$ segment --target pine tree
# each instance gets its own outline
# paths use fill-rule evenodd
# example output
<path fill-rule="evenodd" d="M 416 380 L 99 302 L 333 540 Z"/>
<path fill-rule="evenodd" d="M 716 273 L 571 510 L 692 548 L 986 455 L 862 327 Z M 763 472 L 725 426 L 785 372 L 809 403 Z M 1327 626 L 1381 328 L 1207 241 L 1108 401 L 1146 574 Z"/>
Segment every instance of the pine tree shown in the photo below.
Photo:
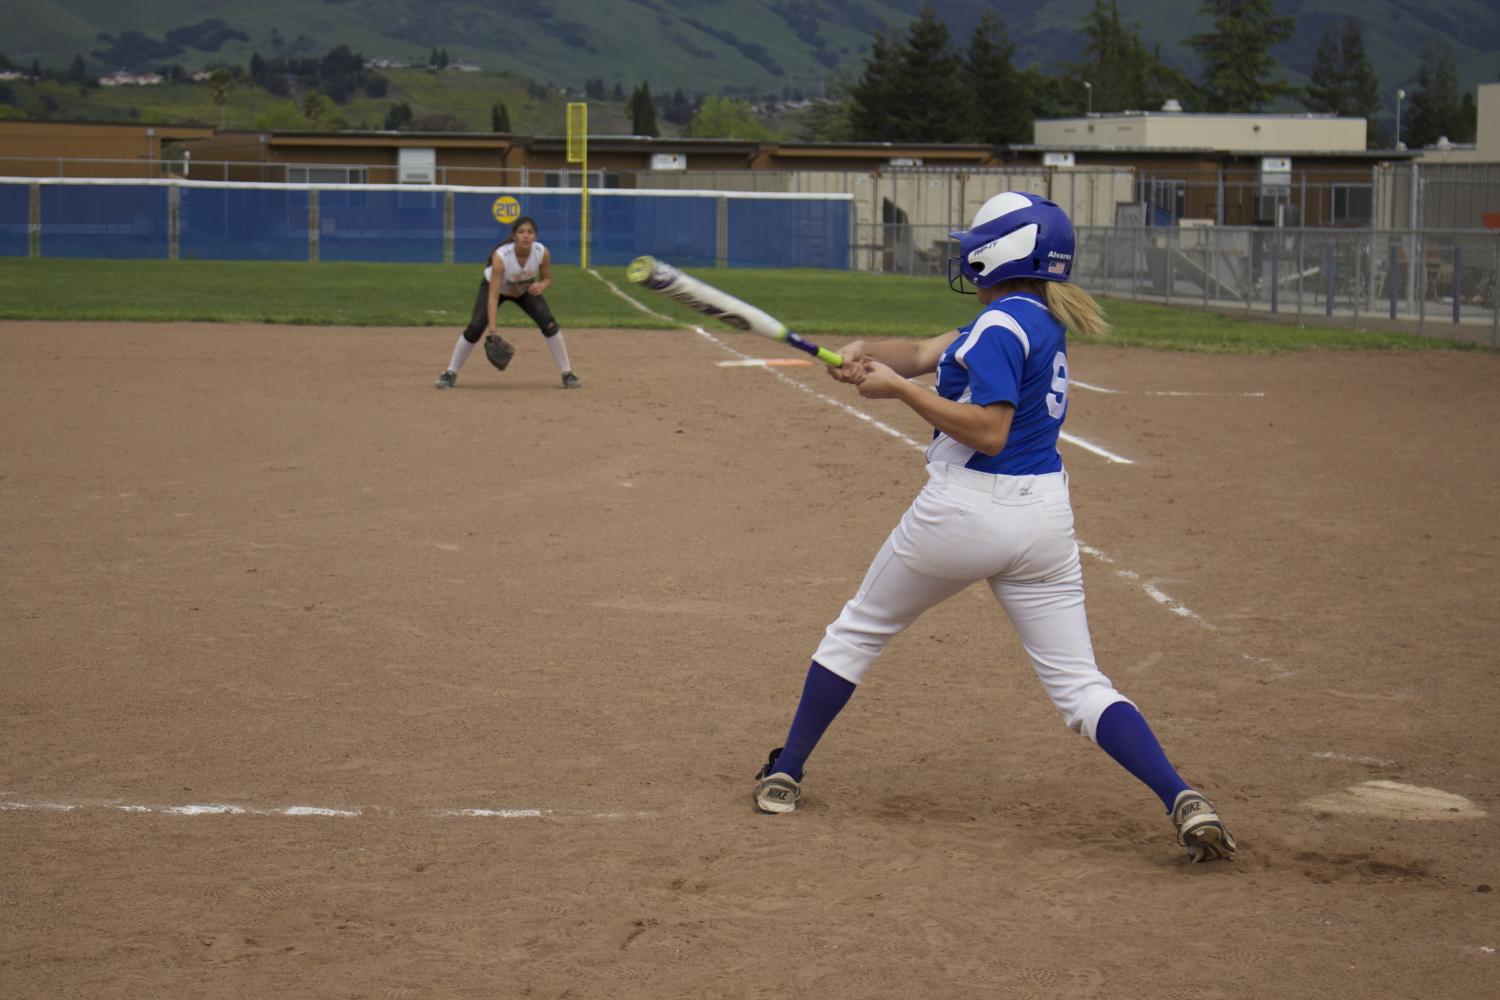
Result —
<path fill-rule="evenodd" d="M 1471 143 L 1477 141 L 1478 125 L 1478 117 L 1477 100 L 1473 91 L 1465 91 L 1461 98 L 1459 120 L 1455 125 L 1454 134 L 1450 137 L 1458 142 Z"/>
<path fill-rule="evenodd" d="M 220 67 L 212 71 L 210 82 L 212 100 L 219 108 L 221 112 L 221 129 L 226 128 L 227 116 L 227 104 L 235 83 L 233 75 L 227 67 Z"/>
<path fill-rule="evenodd" d="M 1327 27 L 1319 41 L 1312 70 L 1302 103 L 1311 111 L 1349 117 L 1375 118 L 1381 110 L 1378 78 L 1366 54 L 1362 29 L 1357 19 L 1349 17 Z"/>
<path fill-rule="evenodd" d="M 1136 34 L 1127 30 L 1120 21 L 1117 0 L 1095 0 L 1093 10 L 1084 22 L 1084 33 L 1087 40 L 1084 50 L 1085 60 L 1078 68 L 1084 80 L 1090 84 L 1092 109 L 1101 112 L 1114 112 L 1141 108 L 1147 85 L 1144 46 Z"/>
<path fill-rule="evenodd" d="M 1185 110 L 1198 110 L 1195 94 L 1197 89 L 1192 80 L 1185 74 L 1167 65 L 1162 59 L 1159 44 L 1147 58 L 1147 89 L 1141 104 L 1142 108 L 1159 108 L 1169 99 L 1177 99 Z"/>
<path fill-rule="evenodd" d="M 825 93 L 822 100 L 815 100 L 801 121 L 798 139 L 802 141 L 819 142 L 847 142 L 855 140 L 851 125 L 851 115 L 852 103 L 850 97 L 853 84 L 846 69 L 841 69 L 839 74 L 825 80 Z"/>
<path fill-rule="evenodd" d="M 1200 83 L 1206 111 L 1245 113 L 1259 110 L 1294 91 L 1284 80 L 1271 79 L 1277 63 L 1270 53 L 1271 47 L 1289 39 L 1294 32 L 1295 17 L 1276 15 L 1271 0 L 1203 0 L 1198 10 L 1213 17 L 1213 30 L 1188 38 L 1188 44 L 1197 51 L 1203 64 L 1203 75 Z"/>
<path fill-rule="evenodd" d="M 961 58 L 950 49 L 948 30 L 937 18 L 930 6 L 923 6 L 917 19 L 909 25 L 904 39 L 894 32 L 877 34 L 860 80 L 851 91 L 850 127 L 860 141 L 922 142 L 955 142 L 970 134 L 970 89 L 964 85 Z"/>
<path fill-rule="evenodd" d="M 397 102 L 391 106 L 387 113 L 383 127 L 385 130 L 396 131 L 410 123 L 413 118 L 413 110 L 407 102 Z"/>
<path fill-rule="evenodd" d="M 633 135 L 657 137 L 660 133 L 655 108 L 650 89 L 649 81 L 639 84 L 632 93 L 626 109 L 631 119 Z"/>
<path fill-rule="evenodd" d="M 986 12 L 981 18 L 971 38 L 965 61 L 965 71 L 971 94 L 972 112 L 969 137 L 974 141 L 999 144 L 1030 142 L 1033 136 L 1029 94 L 1025 79 L 1013 64 L 1014 46 L 1000 17 L 992 12 Z"/>
<path fill-rule="evenodd" d="M 1076 114 L 1078 106 L 1077 82 L 1066 77 L 1047 73 L 1035 66 L 1029 66 L 1022 73 L 1029 100 L 1029 111 L 1034 119 L 1063 117 Z"/>
<path fill-rule="evenodd" d="M 697 102 L 689 98 L 680 87 L 653 103 L 659 118 L 674 125 L 684 126 L 694 117 Z"/>
<path fill-rule="evenodd" d="M 304 96 L 300 106 L 303 115 L 310 124 L 316 126 L 326 111 L 328 102 L 324 95 L 316 90 L 309 90 Z"/>
<path fill-rule="evenodd" d="M 508 133 L 512 131 L 510 119 L 507 106 L 500 101 L 492 105 L 491 114 L 492 132 Z"/>
<path fill-rule="evenodd" d="M 1095 0 L 1093 11 L 1082 22 L 1085 38 L 1084 61 L 1073 65 L 1067 83 L 1085 109 L 1104 113 L 1131 110 L 1151 110 L 1161 107 L 1167 99 L 1174 98 L 1187 105 L 1196 89 L 1191 80 L 1162 61 L 1159 48 L 1149 51 L 1140 34 L 1139 24 L 1128 27 L 1121 23 L 1117 0 Z M 1069 103 L 1061 113 L 1076 114 L 1078 109 Z"/>
<path fill-rule="evenodd" d="M 849 121 L 851 134 L 856 141 L 895 141 L 900 139 L 893 114 L 894 96 L 899 86 L 900 61 L 899 44 L 893 33 L 889 36 L 884 32 L 877 32 L 860 78 L 849 91 Z"/>
<path fill-rule="evenodd" d="M 1427 47 L 1423 54 L 1423 61 L 1418 71 L 1414 89 L 1408 96 L 1404 109 L 1401 131 L 1403 140 L 1409 147 L 1416 148 L 1434 144 L 1443 136 L 1454 142 L 1468 142 L 1474 139 L 1474 121 L 1468 116 L 1458 89 L 1455 66 L 1451 53 L 1445 45 Z"/>
<path fill-rule="evenodd" d="M 962 59 L 951 49 L 948 28 L 937 18 L 931 6 L 924 5 L 917 19 L 909 28 L 901 65 L 900 86 L 895 107 L 895 116 L 900 141 L 946 143 L 959 141 L 969 133 L 970 91 L 962 84 Z"/>

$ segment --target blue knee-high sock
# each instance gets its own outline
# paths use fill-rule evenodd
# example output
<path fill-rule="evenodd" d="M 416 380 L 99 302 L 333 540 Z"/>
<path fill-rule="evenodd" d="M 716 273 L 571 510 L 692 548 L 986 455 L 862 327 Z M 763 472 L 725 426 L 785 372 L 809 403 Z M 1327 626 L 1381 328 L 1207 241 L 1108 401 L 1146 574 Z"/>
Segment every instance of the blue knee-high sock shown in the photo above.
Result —
<path fill-rule="evenodd" d="M 801 780 L 806 760 L 833 720 L 844 707 L 854 692 L 856 685 L 835 674 L 813 660 L 809 668 L 801 698 L 785 742 L 785 747 L 777 759 L 774 770 L 787 772 L 797 780 Z"/>
<path fill-rule="evenodd" d="M 1103 750 L 1129 772 L 1151 788 L 1170 811 L 1178 793 L 1189 787 L 1178 774 L 1167 758 L 1145 719 L 1135 707 L 1126 702 L 1116 702 L 1108 707 L 1101 716 L 1096 728 L 1096 741 Z"/>

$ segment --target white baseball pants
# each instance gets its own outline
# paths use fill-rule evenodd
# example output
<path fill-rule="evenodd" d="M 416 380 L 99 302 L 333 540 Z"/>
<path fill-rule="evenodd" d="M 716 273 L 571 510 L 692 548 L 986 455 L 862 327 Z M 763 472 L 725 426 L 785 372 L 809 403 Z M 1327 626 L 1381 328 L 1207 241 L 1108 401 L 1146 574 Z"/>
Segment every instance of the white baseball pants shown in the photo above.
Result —
<path fill-rule="evenodd" d="M 1109 704 L 1127 700 L 1097 667 L 1087 626 L 1081 570 L 1066 472 L 1027 476 L 996 476 L 945 463 L 927 466 L 929 480 L 878 552 L 858 591 L 826 631 L 813 659 L 835 674 L 857 685 L 890 641 L 926 611 L 976 581 L 985 580 L 1007 614 L 1044 687 L 1070 728 L 1094 740 L 1097 721 Z"/>

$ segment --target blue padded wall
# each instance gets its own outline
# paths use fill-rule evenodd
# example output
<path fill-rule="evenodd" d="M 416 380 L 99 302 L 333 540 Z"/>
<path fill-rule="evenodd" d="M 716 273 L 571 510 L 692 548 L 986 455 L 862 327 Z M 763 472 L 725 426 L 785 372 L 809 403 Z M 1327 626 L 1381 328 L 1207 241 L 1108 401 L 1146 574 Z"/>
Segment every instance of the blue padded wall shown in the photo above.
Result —
<path fill-rule="evenodd" d="M 308 237 L 308 190 L 302 189 L 183 188 L 181 192 L 179 250 L 181 259 L 246 260 L 307 260 L 309 256 Z"/>
<path fill-rule="evenodd" d="M 319 260 L 331 261 L 442 262 L 444 243 L 444 192 L 428 190 L 406 191 L 318 190 L 319 228 Z"/>
<path fill-rule="evenodd" d="M 164 187 L 136 187 L 116 185 L 44 185 L 41 190 L 41 256 L 48 257 L 112 258 L 166 258 L 168 254 L 168 190 Z"/>
<path fill-rule="evenodd" d="M 0 184 L 0 256 L 27 256 L 29 251 L 29 184 Z"/>

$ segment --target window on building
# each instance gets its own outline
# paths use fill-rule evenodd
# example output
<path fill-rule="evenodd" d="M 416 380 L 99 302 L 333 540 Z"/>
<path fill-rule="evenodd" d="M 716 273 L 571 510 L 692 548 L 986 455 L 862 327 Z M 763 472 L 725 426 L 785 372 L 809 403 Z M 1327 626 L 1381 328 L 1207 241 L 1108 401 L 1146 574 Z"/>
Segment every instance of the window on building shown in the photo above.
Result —
<path fill-rule="evenodd" d="M 579 187 L 582 183 L 582 171 L 576 170 L 545 171 L 544 182 L 546 187 Z M 602 170 L 589 170 L 589 185 L 591 189 L 602 188 L 613 189 L 622 187 L 622 175 L 618 172 L 613 172 Z"/>
<path fill-rule="evenodd" d="M 347 167 L 297 166 L 293 165 L 287 167 L 287 181 L 291 183 L 336 184 L 363 184 L 368 182 L 368 169 L 361 167 Z"/>
<path fill-rule="evenodd" d="M 1178 179 L 1142 178 L 1139 182 L 1139 200 L 1147 206 L 1146 225 L 1161 226 L 1173 226 L 1186 214 L 1187 192 L 1187 181 Z"/>
<path fill-rule="evenodd" d="M 1265 226 L 1284 227 L 1297 224 L 1295 217 L 1295 206 L 1291 203 L 1291 190 L 1278 188 L 1264 189 L 1256 196 L 1254 224 Z"/>
<path fill-rule="evenodd" d="M 1344 225 L 1367 225 L 1373 221 L 1373 197 L 1370 185 L 1356 184 L 1343 185 L 1335 184 L 1332 190 L 1333 214 L 1333 223 Z"/>

